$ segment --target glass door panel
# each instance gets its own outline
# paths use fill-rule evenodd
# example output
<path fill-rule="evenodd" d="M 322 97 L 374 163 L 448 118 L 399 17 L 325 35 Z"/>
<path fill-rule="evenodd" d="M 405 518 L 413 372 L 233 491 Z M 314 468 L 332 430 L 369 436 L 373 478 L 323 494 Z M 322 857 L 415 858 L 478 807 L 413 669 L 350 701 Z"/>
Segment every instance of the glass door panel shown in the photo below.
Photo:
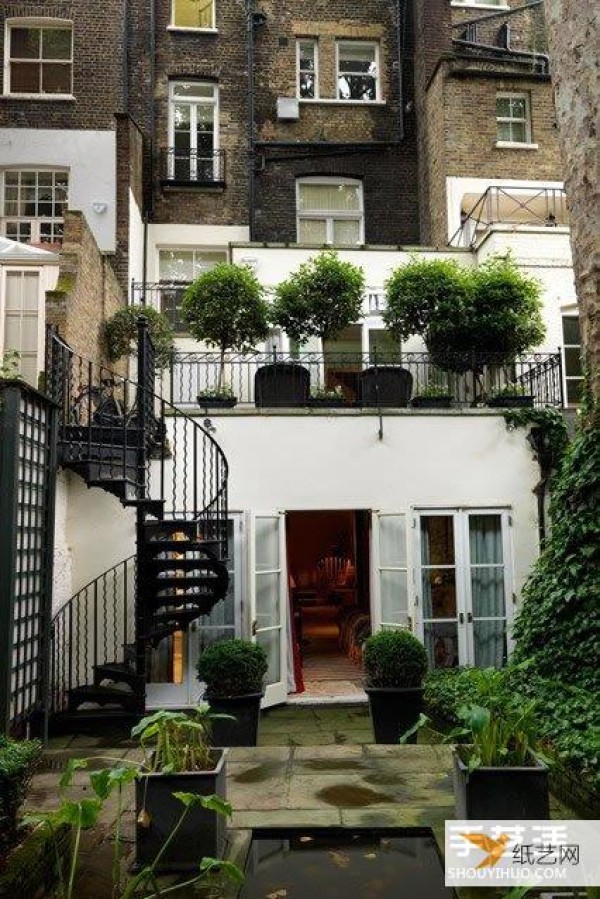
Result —
<path fill-rule="evenodd" d="M 373 629 L 410 628 L 412 624 L 408 610 L 408 578 L 406 532 L 406 515 L 398 513 L 373 513 L 373 542 L 374 580 L 372 592 L 372 611 Z"/>
<path fill-rule="evenodd" d="M 250 605 L 253 639 L 265 649 L 268 661 L 265 696 L 263 702 L 264 708 L 285 701 L 287 696 L 287 655 L 286 608 L 287 600 L 285 566 L 284 516 L 278 513 L 267 513 L 250 516 Z"/>
<path fill-rule="evenodd" d="M 463 640 L 462 628 L 459 628 L 459 617 L 457 581 L 455 520 L 453 514 L 427 514 L 419 517 L 420 571 L 421 610 L 424 642 L 427 650 L 431 667 L 453 667 L 459 664 Z"/>
<path fill-rule="evenodd" d="M 502 518 L 500 514 L 468 514 L 469 580 L 470 594 L 467 613 L 472 664 L 483 667 L 500 667 L 507 662 L 506 577 L 504 555 Z"/>

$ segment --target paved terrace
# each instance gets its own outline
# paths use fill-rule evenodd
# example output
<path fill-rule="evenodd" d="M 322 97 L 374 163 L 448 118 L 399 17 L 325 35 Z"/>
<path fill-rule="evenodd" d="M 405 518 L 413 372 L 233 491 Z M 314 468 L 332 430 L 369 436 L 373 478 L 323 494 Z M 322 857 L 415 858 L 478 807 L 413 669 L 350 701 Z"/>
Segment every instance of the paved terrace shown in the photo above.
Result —
<path fill-rule="evenodd" d="M 285 707 L 265 713 L 261 725 L 260 745 L 255 748 L 232 748 L 228 757 L 228 797 L 234 809 L 231 827 L 246 830 L 254 827 L 321 826 L 431 827 L 443 850 L 444 821 L 454 816 L 450 746 L 427 743 L 403 746 L 373 745 L 368 709 L 364 706 L 334 707 Z M 28 808 L 51 808 L 57 804 L 57 777 L 69 757 L 89 757 L 91 767 L 106 767 L 106 758 L 139 760 L 141 754 L 127 741 L 107 733 L 101 738 L 80 736 L 55 739 L 46 754 L 44 770 L 36 776 L 28 801 Z M 89 899 L 106 899 L 110 894 L 109 881 L 112 852 L 109 830 L 117 810 L 113 797 L 106 804 L 101 824 L 85 836 L 85 852 L 77 895 Z M 125 830 L 130 862 L 133 840 L 133 790 L 128 791 Z M 494 899 L 494 890 L 460 891 L 461 899 L 479 896 Z M 554 800 L 554 817 L 574 817 Z M 88 779 L 84 771 L 75 776 L 75 784 L 82 788 Z"/>

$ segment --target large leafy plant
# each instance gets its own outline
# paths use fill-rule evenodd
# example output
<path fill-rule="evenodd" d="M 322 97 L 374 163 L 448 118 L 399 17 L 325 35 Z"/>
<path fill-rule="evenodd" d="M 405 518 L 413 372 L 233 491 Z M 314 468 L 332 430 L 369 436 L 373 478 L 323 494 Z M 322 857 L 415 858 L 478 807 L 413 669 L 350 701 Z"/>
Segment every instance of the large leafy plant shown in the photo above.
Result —
<path fill-rule="evenodd" d="M 534 715 L 535 703 L 531 702 L 519 709 L 509 706 L 502 709 L 477 705 L 462 706 L 457 710 L 461 724 L 447 735 L 444 742 L 453 742 L 457 740 L 466 740 L 470 745 L 458 748 L 459 753 L 467 762 L 469 771 L 481 767 L 521 767 L 530 763 L 532 753 L 536 744 L 536 725 Z"/>
<path fill-rule="evenodd" d="M 134 304 L 121 308 L 103 324 L 103 339 L 108 360 L 114 362 L 133 354 L 137 346 L 138 324 L 140 316 L 144 316 L 148 323 L 148 331 L 155 350 L 157 367 L 164 368 L 169 365 L 173 350 L 173 332 L 169 322 L 165 315 L 152 307 Z"/>
<path fill-rule="evenodd" d="M 275 322 L 296 342 L 303 343 L 311 336 L 317 336 L 324 340 L 335 339 L 348 326 L 362 319 L 362 306 L 365 283 L 363 270 L 348 262 L 342 261 L 335 251 L 327 251 L 319 254 L 300 266 L 298 270 L 276 287 L 272 315 Z"/>
<path fill-rule="evenodd" d="M 190 332 L 196 339 L 220 350 L 220 364 L 217 388 L 217 394 L 224 385 L 225 357 L 227 351 L 247 352 L 255 348 L 256 344 L 267 339 L 269 331 L 269 312 L 262 286 L 250 268 L 244 265 L 229 263 L 221 263 L 197 277 L 185 292 L 181 310 Z"/>
<path fill-rule="evenodd" d="M 383 314 L 385 324 L 399 341 L 415 334 L 422 336 L 436 364 L 445 370 L 462 371 L 480 367 L 488 362 L 509 362 L 519 354 L 540 343 L 545 333 L 541 311 L 540 287 L 537 281 L 522 274 L 510 256 L 493 257 L 477 268 L 466 268 L 451 260 L 421 260 L 415 257 L 406 265 L 394 271 L 386 283 L 387 306 Z"/>
<path fill-rule="evenodd" d="M 364 668 L 368 686 L 378 688 L 409 688 L 420 687 L 428 667 L 427 653 L 421 642 L 407 630 L 383 630 L 369 637 L 365 642 L 363 656 Z"/>
<path fill-rule="evenodd" d="M 219 717 L 231 717 L 213 714 L 205 702 L 191 712 L 172 712 L 161 710 L 143 718 L 132 730 L 131 736 L 139 739 L 144 755 L 144 768 L 151 773 L 177 773 L 210 770 L 213 766 L 213 753 L 211 745 L 211 736 L 212 722 Z"/>
<path fill-rule="evenodd" d="M 263 680 L 268 668 L 268 663 L 265 650 L 257 644 L 242 639 L 230 639 L 217 642 L 202 651 L 197 666 L 199 680 L 206 682 L 208 698 L 225 698 L 261 692 L 263 688 Z"/>

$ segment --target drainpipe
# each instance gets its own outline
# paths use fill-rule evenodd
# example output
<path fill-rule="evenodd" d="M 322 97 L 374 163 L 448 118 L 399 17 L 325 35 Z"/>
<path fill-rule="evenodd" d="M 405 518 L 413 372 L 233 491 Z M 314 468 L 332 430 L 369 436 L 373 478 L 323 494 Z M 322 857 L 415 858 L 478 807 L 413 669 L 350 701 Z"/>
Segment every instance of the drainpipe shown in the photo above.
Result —
<path fill-rule="evenodd" d="M 155 88 L 155 4 L 154 0 L 149 0 L 149 21 L 148 36 L 149 80 L 148 117 L 150 162 L 149 169 L 149 190 L 146 200 L 147 204 L 143 218 L 143 234 L 142 289 L 141 304 L 146 306 L 146 289 L 148 262 L 148 225 L 152 214 L 154 193 L 154 158 L 155 106 L 154 102 Z"/>
<path fill-rule="evenodd" d="M 249 241 L 253 242 L 254 229 L 255 192 L 254 169 L 255 132 L 254 61 L 254 0 L 247 0 L 246 6 L 247 26 L 247 66 L 248 70 L 247 97 L 247 142 L 248 164 L 248 207 Z"/>
<path fill-rule="evenodd" d="M 396 37 L 397 49 L 396 53 L 397 65 L 398 112 L 398 139 L 401 143 L 405 137 L 404 118 L 404 100 L 403 96 L 404 92 L 403 79 L 403 28 L 405 12 L 404 0 L 396 0 Z"/>

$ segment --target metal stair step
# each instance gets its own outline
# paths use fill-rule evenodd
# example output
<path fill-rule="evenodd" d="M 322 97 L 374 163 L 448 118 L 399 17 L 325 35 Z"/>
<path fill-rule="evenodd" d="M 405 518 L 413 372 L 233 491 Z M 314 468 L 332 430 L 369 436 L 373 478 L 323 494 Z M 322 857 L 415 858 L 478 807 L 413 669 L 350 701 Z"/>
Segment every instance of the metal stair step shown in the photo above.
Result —
<path fill-rule="evenodd" d="M 120 689 L 115 687 L 91 685 L 83 685 L 69 690 L 69 711 L 75 711 L 84 703 L 93 703 L 101 706 L 105 706 L 111 704 L 120 705 L 125 709 L 134 710 L 138 708 L 140 701 L 138 695 L 131 690 Z"/>
<path fill-rule="evenodd" d="M 94 681 L 96 686 L 100 686 L 102 680 L 110 680 L 119 683 L 125 683 L 130 685 L 134 689 L 143 685 L 144 681 L 128 664 L 113 662 L 94 666 Z"/>
<path fill-rule="evenodd" d="M 173 588 L 177 588 L 188 589 L 196 587 L 200 587 L 211 588 L 217 586 L 218 580 L 216 576 L 209 577 L 207 576 L 194 576 L 189 574 L 185 574 L 179 577 L 173 576 L 156 577 L 152 579 L 151 584 L 157 591 Z"/>
<path fill-rule="evenodd" d="M 151 522 L 146 523 L 144 530 L 147 539 L 152 538 L 152 536 L 158 534 L 158 540 L 162 535 L 180 532 L 185 533 L 188 539 L 196 539 L 198 526 L 195 521 L 179 520 L 164 520 L 161 523 Z"/>
<path fill-rule="evenodd" d="M 179 570 L 188 572 L 195 571 L 214 571 L 214 561 L 209 558 L 202 558 L 185 557 L 181 558 L 166 558 L 168 559 L 155 558 L 147 560 L 146 565 L 148 572 L 158 573 L 170 570 Z"/>
<path fill-rule="evenodd" d="M 192 604 L 201 610 L 199 614 L 208 614 L 212 609 L 224 596 L 216 596 L 214 591 L 202 592 L 188 592 L 180 590 L 176 592 L 167 592 L 150 596 L 146 595 L 144 602 L 146 606 L 151 607 L 176 606 Z"/>
<path fill-rule="evenodd" d="M 218 544 L 214 541 L 169 540 L 153 540 L 144 542 L 144 550 L 149 555 L 156 555 L 168 552 L 172 552 L 180 554 L 192 552 L 202 552 L 206 554 L 206 557 L 214 559 L 210 554 L 212 548 L 216 548 Z"/>

